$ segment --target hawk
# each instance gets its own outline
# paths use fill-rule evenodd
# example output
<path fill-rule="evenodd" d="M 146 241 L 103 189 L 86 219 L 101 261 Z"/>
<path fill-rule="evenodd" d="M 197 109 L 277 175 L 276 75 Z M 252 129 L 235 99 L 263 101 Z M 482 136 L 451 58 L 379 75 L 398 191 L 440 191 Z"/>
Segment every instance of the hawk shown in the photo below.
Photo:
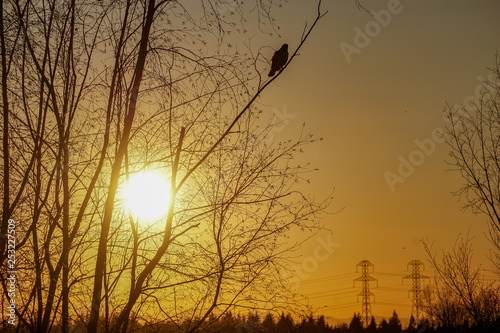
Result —
<path fill-rule="evenodd" d="M 271 77 L 275 75 L 275 73 L 279 72 L 287 62 L 288 58 L 288 44 L 283 44 L 283 45 L 279 50 L 275 52 L 272 58 L 271 70 L 270 71 L 268 76 Z"/>

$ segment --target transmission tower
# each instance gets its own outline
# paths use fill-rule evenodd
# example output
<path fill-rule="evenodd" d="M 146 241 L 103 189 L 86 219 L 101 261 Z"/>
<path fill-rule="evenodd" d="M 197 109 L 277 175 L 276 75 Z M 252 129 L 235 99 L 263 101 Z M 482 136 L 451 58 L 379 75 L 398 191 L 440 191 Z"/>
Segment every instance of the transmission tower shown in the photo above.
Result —
<path fill-rule="evenodd" d="M 420 314 L 420 310 L 422 306 L 422 298 L 421 279 L 429 279 L 429 277 L 421 274 L 420 269 L 424 264 L 419 260 L 411 260 L 407 266 L 407 271 L 411 265 L 411 274 L 404 277 L 402 279 L 412 279 L 412 288 L 408 291 L 413 294 L 412 305 L 412 314 L 414 319 L 418 321 Z"/>
<path fill-rule="evenodd" d="M 374 265 L 366 259 L 357 264 L 356 269 L 356 273 L 361 267 L 361 276 L 355 279 L 354 280 L 354 286 L 357 281 L 361 281 L 362 289 L 358 296 L 358 302 L 361 295 L 362 299 L 362 310 L 363 320 L 366 326 L 368 326 L 371 320 L 372 315 L 371 310 L 371 297 L 375 295 L 370 291 L 370 282 L 378 280 L 369 275 L 371 270 L 372 274 L 374 270 Z"/>

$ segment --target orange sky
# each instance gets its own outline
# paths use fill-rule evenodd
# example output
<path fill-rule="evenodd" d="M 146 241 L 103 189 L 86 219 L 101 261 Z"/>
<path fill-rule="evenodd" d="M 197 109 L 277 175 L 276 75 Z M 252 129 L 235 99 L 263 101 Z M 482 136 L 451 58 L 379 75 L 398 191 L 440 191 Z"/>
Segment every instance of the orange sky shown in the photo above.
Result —
<path fill-rule="evenodd" d="M 333 232 L 330 241 L 339 245 L 325 257 L 323 252 L 315 267 L 311 261 L 320 242 L 328 240 L 328 233 L 323 232 L 312 238 L 302 250 L 302 262 L 310 266 L 308 274 L 304 273 L 299 290 L 310 296 L 311 304 L 320 308 L 317 313 L 340 318 L 350 318 L 355 311 L 360 311 L 362 305 L 356 302 L 360 287 L 353 288 L 353 279 L 361 275 L 355 273 L 357 263 L 365 259 L 373 263 L 379 287 L 372 290 L 376 297 L 371 309 L 374 315 L 388 317 L 395 308 L 401 317 L 409 317 L 411 300 L 407 291 L 411 286 L 411 281 L 402 282 L 409 261 L 415 259 L 425 261 L 426 275 L 433 275 L 419 239 L 426 237 L 435 242 L 435 251 L 450 249 L 457 237 L 468 232 L 474 237 L 474 259 L 488 269 L 485 217 L 459 211 L 463 203 L 450 193 L 457 189 L 461 181 L 459 174 L 446 171 L 447 146 L 433 140 L 432 131 L 446 128 L 441 114 L 446 102 L 454 104 L 474 95 L 480 76 L 487 77 L 495 61 L 494 53 L 500 49 L 500 1 L 468 1 L 393 1 L 366 1 L 365 5 L 378 13 L 387 13 L 383 26 L 366 13 L 358 10 L 352 1 L 325 1 L 323 9 L 329 11 L 295 60 L 263 96 L 260 102 L 266 105 L 263 109 L 271 114 L 273 109 L 286 111 L 290 121 L 284 130 L 276 134 L 279 139 L 294 136 L 304 122 L 312 133 L 325 140 L 309 148 L 304 157 L 320 170 L 311 177 L 311 182 L 306 191 L 321 198 L 335 187 L 335 198 L 331 211 L 342 210 L 323 221 Z M 316 10 L 309 0 L 300 5 L 290 2 L 277 16 L 283 38 L 273 37 L 277 46 L 286 41 L 292 50 L 297 46 L 306 16 L 311 23 Z M 397 175 L 401 160 L 411 158 L 419 164 L 403 176 L 405 182 L 395 182 L 391 188 L 386 179 L 387 171 Z M 340 46 L 342 42 L 357 48 L 358 52 L 346 57 Z M 369 42 L 355 37 L 358 31 L 365 31 L 372 28 Z"/>

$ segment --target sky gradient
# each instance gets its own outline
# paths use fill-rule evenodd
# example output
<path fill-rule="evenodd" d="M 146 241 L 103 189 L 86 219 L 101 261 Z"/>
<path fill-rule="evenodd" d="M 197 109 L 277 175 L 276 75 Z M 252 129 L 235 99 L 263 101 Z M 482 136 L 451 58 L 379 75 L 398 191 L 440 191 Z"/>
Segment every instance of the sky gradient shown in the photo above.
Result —
<path fill-rule="evenodd" d="M 395 308 L 401 317 L 409 317 L 411 301 L 408 294 L 412 281 L 403 281 L 409 260 L 418 259 L 425 263 L 425 274 L 433 276 L 420 240 L 427 237 L 433 243 L 435 251 L 450 250 L 459 235 L 470 233 L 474 238 L 474 260 L 485 268 L 489 268 L 486 218 L 461 211 L 462 203 L 452 192 L 458 190 L 461 180 L 459 173 L 447 171 L 448 147 L 435 137 L 435 131 L 442 131 L 446 126 L 443 116 L 444 106 L 463 102 L 468 97 L 474 95 L 481 78 L 487 78 L 495 62 L 495 52 L 500 49 L 500 2 L 490 0 L 406 1 L 366 1 L 363 5 L 377 13 L 390 13 L 381 24 L 373 17 L 356 7 L 353 1 L 325 1 L 321 10 L 329 12 L 320 22 L 298 56 L 260 100 L 269 115 L 276 109 L 289 115 L 289 123 L 276 136 L 281 139 L 293 137 L 305 121 L 307 130 L 325 140 L 307 148 L 304 158 L 320 170 L 311 176 L 311 184 L 304 190 L 321 199 L 333 189 L 335 198 L 329 211 L 338 212 L 323 221 L 333 234 L 322 232 L 307 242 L 298 261 L 304 263 L 310 272 L 302 275 L 298 291 L 310 296 L 311 305 L 318 309 L 317 313 L 338 318 L 349 318 L 361 309 L 361 303 L 356 303 L 360 285 L 353 286 L 357 263 L 366 259 L 374 264 L 374 278 L 378 279 L 378 288 L 372 288 L 376 298 L 371 308 L 373 315 L 389 317 Z M 292 1 L 275 15 L 280 27 L 281 38 L 275 36 L 276 49 L 285 41 L 293 51 L 298 43 L 306 18 L 310 25 L 315 16 L 317 8 L 309 2 Z M 336 247 L 312 265 L 318 244 L 329 241 Z M 397 175 L 402 169 L 401 177 L 391 185 L 386 179 L 388 172 Z M 357 51 L 347 56 L 341 45 L 355 46 Z M 359 31 L 366 33 L 370 40 L 360 43 Z M 413 169 L 399 165 L 413 159 Z"/>

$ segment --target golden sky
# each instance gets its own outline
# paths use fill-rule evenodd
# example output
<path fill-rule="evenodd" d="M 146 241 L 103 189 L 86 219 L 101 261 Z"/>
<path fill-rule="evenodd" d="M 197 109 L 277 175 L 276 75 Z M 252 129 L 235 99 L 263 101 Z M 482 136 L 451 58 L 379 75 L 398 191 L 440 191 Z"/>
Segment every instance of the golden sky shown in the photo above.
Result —
<path fill-rule="evenodd" d="M 323 220 L 333 233 L 322 232 L 307 242 L 298 261 L 304 263 L 310 272 L 302 272 L 299 290 L 310 296 L 312 306 L 323 307 L 316 313 L 339 318 L 350 318 L 355 311 L 360 311 L 362 303 L 356 303 L 360 285 L 353 288 L 353 279 L 359 276 L 355 266 L 363 259 L 374 263 L 374 278 L 378 279 L 372 311 L 373 315 L 389 317 L 395 308 L 401 317 L 409 317 L 411 300 L 407 292 L 412 281 L 402 282 L 409 260 L 420 259 L 425 263 L 425 274 L 432 276 L 420 239 L 428 237 L 437 252 L 450 249 L 459 235 L 469 232 L 474 238 L 475 262 L 488 269 L 486 230 L 486 217 L 459 211 L 463 203 L 451 193 L 459 188 L 461 181 L 459 174 L 447 171 L 448 148 L 432 132 L 446 128 L 442 113 L 446 104 L 462 103 L 467 97 L 474 95 L 482 77 L 488 78 L 488 68 L 495 65 L 495 52 L 500 49 L 500 1 L 465 1 L 406 0 L 400 1 L 365 1 L 365 7 L 378 13 L 375 18 L 356 8 L 353 1 L 324 1 L 323 10 L 330 11 L 320 22 L 300 54 L 261 99 L 266 112 L 277 110 L 288 117 L 288 125 L 275 136 L 282 139 L 294 136 L 305 121 L 308 130 L 325 140 L 309 147 L 303 157 L 320 170 L 314 174 L 306 191 L 319 197 L 326 195 L 335 187 L 334 199 L 331 211 L 341 211 Z M 277 14 L 281 38 L 275 37 L 276 49 L 286 41 L 294 51 L 307 18 L 311 24 L 317 10 L 310 1 L 302 1 L 301 6 L 292 1 Z M 329 242 L 337 244 L 330 254 L 316 250 L 320 242 Z M 388 172 L 403 177 L 389 185 L 387 178 Z M 410 168 L 399 165 L 411 159 Z M 321 253 L 320 259 L 314 264 L 315 253 Z M 368 39 L 358 36 L 359 32 L 367 34 Z"/>

